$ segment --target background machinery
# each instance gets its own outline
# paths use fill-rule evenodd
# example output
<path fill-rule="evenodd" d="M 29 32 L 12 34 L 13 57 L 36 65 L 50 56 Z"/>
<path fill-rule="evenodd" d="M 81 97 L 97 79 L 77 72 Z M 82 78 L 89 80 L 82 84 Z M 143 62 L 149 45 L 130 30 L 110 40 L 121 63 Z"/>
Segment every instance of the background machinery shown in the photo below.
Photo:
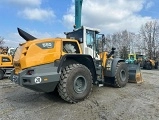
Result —
<path fill-rule="evenodd" d="M 4 78 L 5 77 L 9 77 L 11 73 L 11 71 L 13 68 L 13 57 L 15 50 L 15 48 L 5 48 L 1 50 L 0 57 L 0 80 Z"/>
<path fill-rule="evenodd" d="M 142 62 L 144 58 L 144 55 L 133 53 L 135 54 L 128 54 L 128 60 L 127 58 L 126 63 L 139 63 L 142 68 L 142 65 L 143 67 Z"/>
<path fill-rule="evenodd" d="M 18 29 L 20 36 L 24 38 L 27 42 L 20 44 L 15 53 L 14 60 L 14 68 L 10 77 L 11 81 L 15 82 L 15 83 L 32 90 L 40 92 L 51 92 L 57 89 L 60 96 L 66 101 L 71 103 L 75 103 L 83 100 L 87 98 L 90 94 L 92 90 L 93 85 L 106 84 L 119 88 L 123 87 L 127 84 L 129 79 L 129 75 L 128 66 L 123 59 L 113 57 L 114 52 L 115 48 L 112 48 L 111 52 L 109 53 L 99 50 L 99 40 L 104 40 L 105 38 L 103 34 L 100 34 L 99 30 L 94 28 L 90 28 L 85 26 L 81 26 L 80 24 L 76 24 L 74 30 L 70 32 L 65 32 L 66 38 L 57 38 L 43 39 L 39 39 L 33 36 L 19 28 Z M 82 0 L 76 0 L 75 3 L 76 7 L 75 12 L 77 17 L 81 12 Z M 134 80 L 136 82 L 136 76 Z"/>
<path fill-rule="evenodd" d="M 128 60 L 127 58 L 126 63 L 137 64 L 139 64 L 141 68 L 142 67 L 144 69 L 150 70 L 153 69 L 158 69 L 158 61 L 154 59 L 150 59 L 144 55 L 138 54 L 128 54 Z"/>
<path fill-rule="evenodd" d="M 142 65 L 143 69 L 151 70 L 152 69 L 158 69 L 158 61 L 154 59 L 150 59 L 146 57 L 145 56 L 142 62 Z"/>
<path fill-rule="evenodd" d="M 127 58 L 126 63 L 130 63 L 134 64 L 137 59 L 137 58 L 136 54 L 128 54 L 128 60 Z"/>

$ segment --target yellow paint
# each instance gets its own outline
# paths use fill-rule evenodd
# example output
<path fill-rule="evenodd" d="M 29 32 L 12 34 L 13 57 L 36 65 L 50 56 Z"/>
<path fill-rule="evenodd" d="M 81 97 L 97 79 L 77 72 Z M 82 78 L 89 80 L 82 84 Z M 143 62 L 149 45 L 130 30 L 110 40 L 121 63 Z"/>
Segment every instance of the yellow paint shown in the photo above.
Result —
<path fill-rule="evenodd" d="M 107 57 L 108 52 L 101 52 L 99 55 L 101 60 L 102 60 L 103 64 L 102 62 L 102 65 L 105 69 Z"/>
<path fill-rule="evenodd" d="M 155 66 L 155 60 L 150 59 L 150 61 L 153 67 Z"/>
<path fill-rule="evenodd" d="M 29 41 L 25 42 L 27 43 L 20 44 L 16 51 L 15 56 L 13 60 L 14 61 L 15 73 L 17 74 L 23 69 L 39 65 L 50 63 L 54 62 L 54 61 L 59 59 L 65 54 L 67 53 L 63 52 L 63 41 L 69 41 L 76 42 L 78 46 L 80 49 L 80 53 L 82 53 L 82 51 L 79 44 L 76 40 L 72 40 L 63 38 L 51 38 L 49 39 L 40 39 Z M 39 43 L 44 43 L 46 42 L 54 42 L 54 47 L 50 49 L 43 49 L 36 45 Z M 20 64 L 20 66 L 16 66 L 19 64 Z"/>
<path fill-rule="evenodd" d="M 13 67 L 13 63 L 11 62 L 13 62 L 12 57 L 11 55 L 4 54 L 0 54 L 0 67 Z M 2 58 L 5 58 L 11 60 L 8 62 L 4 62 L 3 63 Z"/>

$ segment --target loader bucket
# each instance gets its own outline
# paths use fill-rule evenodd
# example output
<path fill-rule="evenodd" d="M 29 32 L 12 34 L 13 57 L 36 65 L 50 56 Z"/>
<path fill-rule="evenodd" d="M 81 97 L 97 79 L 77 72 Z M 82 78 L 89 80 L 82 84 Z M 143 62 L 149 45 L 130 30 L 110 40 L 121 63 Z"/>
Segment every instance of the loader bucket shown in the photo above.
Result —
<path fill-rule="evenodd" d="M 129 78 L 128 82 L 133 83 L 142 83 L 143 81 L 142 75 L 140 67 L 140 64 L 128 64 L 129 74 Z"/>

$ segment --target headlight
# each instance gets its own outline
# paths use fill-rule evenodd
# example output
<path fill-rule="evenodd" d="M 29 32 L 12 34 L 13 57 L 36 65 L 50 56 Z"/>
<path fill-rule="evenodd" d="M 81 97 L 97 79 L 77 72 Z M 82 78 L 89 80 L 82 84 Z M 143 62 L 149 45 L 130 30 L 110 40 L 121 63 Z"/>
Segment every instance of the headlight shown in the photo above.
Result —
<path fill-rule="evenodd" d="M 112 63 L 112 59 L 108 59 L 107 62 L 106 66 L 107 68 L 111 68 Z"/>

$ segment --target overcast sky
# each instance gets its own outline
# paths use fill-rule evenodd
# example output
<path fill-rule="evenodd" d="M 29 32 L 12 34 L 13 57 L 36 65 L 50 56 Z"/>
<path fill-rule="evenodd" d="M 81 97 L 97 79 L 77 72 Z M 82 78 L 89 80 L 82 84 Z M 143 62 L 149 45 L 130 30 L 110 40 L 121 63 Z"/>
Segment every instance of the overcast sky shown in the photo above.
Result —
<path fill-rule="evenodd" d="M 34 36 L 38 38 L 59 37 L 65 37 L 63 33 L 68 31 L 72 31 L 74 23 L 74 0 L 0 0 L 0 13 L 1 17 L 0 22 L 0 34 L 5 40 L 5 45 L 11 47 L 17 47 L 19 43 L 24 42 L 23 38 L 20 37 L 17 32 L 17 27 L 18 27 L 30 33 Z M 110 34 L 117 31 L 126 29 L 131 32 L 138 32 L 141 25 L 150 20 L 159 19 L 159 0 L 83 0 L 82 13 L 82 25 L 86 26 L 100 29 L 101 33 Z"/>

